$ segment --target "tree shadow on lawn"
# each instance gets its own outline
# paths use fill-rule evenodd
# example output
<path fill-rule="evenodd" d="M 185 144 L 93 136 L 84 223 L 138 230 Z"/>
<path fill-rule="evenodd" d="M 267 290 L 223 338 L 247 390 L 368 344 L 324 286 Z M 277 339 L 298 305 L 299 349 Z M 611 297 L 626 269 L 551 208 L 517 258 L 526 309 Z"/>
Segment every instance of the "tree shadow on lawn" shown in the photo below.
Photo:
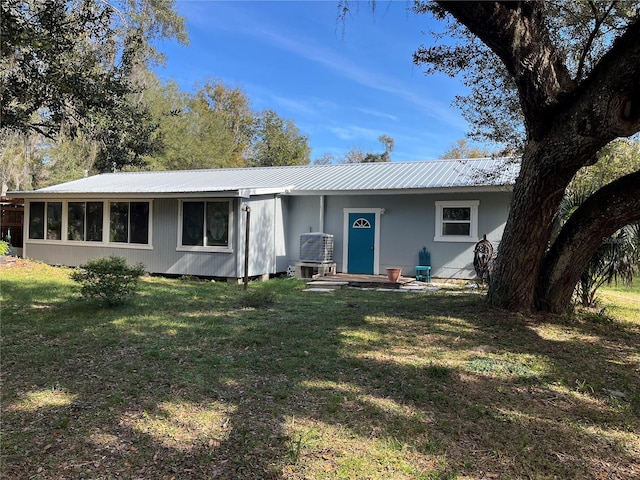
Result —
<path fill-rule="evenodd" d="M 415 478 L 432 474 L 484 476 L 494 475 L 587 478 L 616 469 L 620 479 L 637 473 L 638 417 L 602 399 L 597 389 L 604 368 L 609 379 L 639 382 L 626 357 L 613 347 L 589 343 L 589 360 L 575 367 L 585 348 L 581 341 L 544 339 L 528 319 L 487 308 L 480 298 L 391 294 L 383 306 L 367 292 L 343 292 L 327 297 L 301 295 L 270 308 L 237 310 L 228 303 L 228 290 L 211 287 L 207 294 L 194 300 L 194 290 L 183 289 L 184 298 L 167 296 L 166 305 L 146 305 L 145 297 L 116 315 L 86 319 L 83 329 L 67 334 L 32 331 L 4 339 L 3 370 L 7 379 L 3 388 L 3 476 L 14 477 L 63 478 L 281 478 L 357 476 L 362 468 L 367 476 Z M 594 385 L 594 392 L 574 392 L 573 381 L 583 376 Z M 54 313 L 45 311 L 33 326 L 56 322 Z M 625 445 L 625 432 L 637 435 L 635 445 Z M 29 401 L 29 396 L 39 392 L 50 400 Z M 305 442 L 304 434 L 313 430 L 314 441 Z M 390 463 L 380 465 L 380 455 L 391 457 Z M 359 455 L 363 466 L 348 462 Z"/>
<path fill-rule="evenodd" d="M 314 406 L 297 412 L 322 423 L 348 427 L 363 438 L 396 439 L 420 453 L 446 455 L 450 473 L 460 472 L 480 476 L 491 473 L 520 476 L 533 475 L 590 478 L 604 473 L 631 479 L 639 473 L 638 456 L 640 452 L 638 412 L 629 404 L 612 397 L 603 390 L 625 390 L 628 400 L 639 393 L 635 390 L 640 382 L 637 367 L 637 333 L 625 332 L 626 348 L 617 343 L 618 328 L 604 331 L 598 326 L 599 336 L 584 337 L 594 329 L 581 323 L 562 326 L 566 338 L 554 339 L 541 336 L 540 319 L 530 319 L 488 307 L 477 297 L 417 297 L 402 299 L 392 293 L 382 313 L 378 302 L 372 310 L 364 299 L 355 295 L 345 300 L 345 305 L 361 310 L 362 321 L 335 327 L 340 340 L 334 346 L 339 363 L 326 375 L 314 368 L 315 378 L 301 381 L 303 398 L 312 398 Z M 316 406 L 323 396 L 324 406 Z"/>
<path fill-rule="evenodd" d="M 33 320 L 29 334 L 4 340 L 3 371 L 6 381 L 3 387 L 3 415 L 2 476 L 9 478 L 209 478 L 219 473 L 224 478 L 275 478 L 274 468 L 282 454 L 285 439 L 279 432 L 279 417 L 270 410 L 268 397 L 265 393 L 274 384 L 251 374 L 250 370 L 234 367 L 235 360 L 246 353 L 237 346 L 245 328 L 226 325 L 217 331 L 210 325 L 218 319 L 176 312 L 168 323 L 151 315 L 136 316 L 131 307 L 112 312 L 111 316 L 89 319 L 72 334 L 59 336 L 45 330 L 56 320 L 55 315 Z M 269 459 L 270 452 L 278 452 L 277 458 Z M 222 335 L 209 338 L 211 330 Z M 36 332 L 44 324 L 45 333 Z"/>

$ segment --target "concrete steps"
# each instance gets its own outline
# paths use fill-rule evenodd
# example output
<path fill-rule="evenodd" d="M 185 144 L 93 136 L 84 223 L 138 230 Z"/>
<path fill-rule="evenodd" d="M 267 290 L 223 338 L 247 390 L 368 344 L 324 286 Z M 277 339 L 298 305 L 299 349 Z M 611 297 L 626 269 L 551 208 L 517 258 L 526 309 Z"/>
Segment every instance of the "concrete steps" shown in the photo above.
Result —
<path fill-rule="evenodd" d="M 345 288 L 349 285 L 349 281 L 337 281 L 317 280 L 307 282 L 307 288 L 303 291 L 316 292 L 331 292 L 340 289 Z"/>
<path fill-rule="evenodd" d="M 396 292 L 423 292 L 427 291 L 432 292 L 440 290 L 435 285 L 419 282 L 405 282 L 399 283 L 377 282 L 373 282 L 328 280 L 315 280 L 307 282 L 307 288 L 303 291 L 326 293 L 349 287 L 349 286 L 368 290 Z"/>

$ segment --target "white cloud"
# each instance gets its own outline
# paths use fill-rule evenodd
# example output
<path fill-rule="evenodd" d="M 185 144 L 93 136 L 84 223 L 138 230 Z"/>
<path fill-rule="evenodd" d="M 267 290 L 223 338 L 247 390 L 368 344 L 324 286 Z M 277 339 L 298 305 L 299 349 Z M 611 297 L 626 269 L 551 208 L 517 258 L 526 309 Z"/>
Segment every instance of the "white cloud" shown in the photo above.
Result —
<path fill-rule="evenodd" d="M 223 30 L 257 38 L 259 42 L 264 42 L 304 59 L 325 67 L 360 86 L 376 90 L 393 96 L 397 99 L 421 110 L 425 115 L 459 128 L 464 128 L 466 124 L 457 113 L 453 112 L 448 104 L 424 94 L 415 93 L 415 88 L 398 78 L 388 74 L 362 67 L 352 60 L 310 37 L 295 32 L 261 9 L 258 15 L 254 9 L 245 6 L 251 3 L 237 2 L 214 2 L 216 15 L 211 19 L 211 10 L 208 15 L 196 8 L 189 15 L 190 21 L 196 21 L 202 28 Z M 228 20 L 241 18 L 242 21 Z"/>
<path fill-rule="evenodd" d="M 377 140 L 378 137 L 385 133 L 377 129 L 373 129 L 352 125 L 347 126 L 328 126 L 327 129 L 336 135 L 340 140 L 353 140 L 358 139 L 366 141 Z"/>
<path fill-rule="evenodd" d="M 357 108 L 356 110 L 364 114 L 364 115 L 377 117 L 393 121 L 393 122 L 397 122 L 398 118 L 395 115 L 379 111 L 373 109 L 363 108 Z"/>

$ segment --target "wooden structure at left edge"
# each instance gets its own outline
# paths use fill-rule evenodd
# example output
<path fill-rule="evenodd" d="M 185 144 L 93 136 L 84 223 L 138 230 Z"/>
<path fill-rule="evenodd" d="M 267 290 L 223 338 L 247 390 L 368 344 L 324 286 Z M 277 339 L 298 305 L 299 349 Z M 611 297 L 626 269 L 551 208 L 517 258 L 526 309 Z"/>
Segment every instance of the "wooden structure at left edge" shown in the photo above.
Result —
<path fill-rule="evenodd" d="M 24 218 L 24 199 L 7 197 L 0 197 L 0 240 L 7 241 L 11 244 L 12 248 L 11 253 L 21 255 L 23 244 Z"/>

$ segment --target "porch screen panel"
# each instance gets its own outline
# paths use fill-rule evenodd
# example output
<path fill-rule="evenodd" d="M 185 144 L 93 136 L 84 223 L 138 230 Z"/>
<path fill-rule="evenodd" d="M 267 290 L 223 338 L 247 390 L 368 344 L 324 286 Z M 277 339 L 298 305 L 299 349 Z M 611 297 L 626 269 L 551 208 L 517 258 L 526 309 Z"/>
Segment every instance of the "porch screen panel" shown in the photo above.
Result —
<path fill-rule="evenodd" d="M 85 212 L 85 202 L 68 202 L 68 229 L 67 240 L 84 241 Z"/>
<path fill-rule="evenodd" d="M 229 203 L 227 202 L 206 202 L 206 225 L 207 229 L 206 244 L 208 246 L 228 246 Z"/>
<path fill-rule="evenodd" d="M 52 240 L 62 240 L 62 202 L 47 202 L 47 239 Z"/>
<path fill-rule="evenodd" d="M 149 202 L 130 202 L 130 243 L 143 244 L 148 244 L 149 224 Z"/>
<path fill-rule="evenodd" d="M 129 239 L 129 202 L 112 202 L 110 205 L 110 241 L 113 242 L 128 243 Z"/>
<path fill-rule="evenodd" d="M 45 223 L 45 202 L 31 202 L 29 210 L 29 239 L 44 239 Z"/>
<path fill-rule="evenodd" d="M 186 246 L 203 246 L 204 229 L 203 227 L 204 219 L 204 202 L 183 202 L 182 235 L 182 244 Z"/>
<path fill-rule="evenodd" d="M 92 241 L 101 242 L 103 238 L 103 202 L 86 202 L 86 241 Z"/>

